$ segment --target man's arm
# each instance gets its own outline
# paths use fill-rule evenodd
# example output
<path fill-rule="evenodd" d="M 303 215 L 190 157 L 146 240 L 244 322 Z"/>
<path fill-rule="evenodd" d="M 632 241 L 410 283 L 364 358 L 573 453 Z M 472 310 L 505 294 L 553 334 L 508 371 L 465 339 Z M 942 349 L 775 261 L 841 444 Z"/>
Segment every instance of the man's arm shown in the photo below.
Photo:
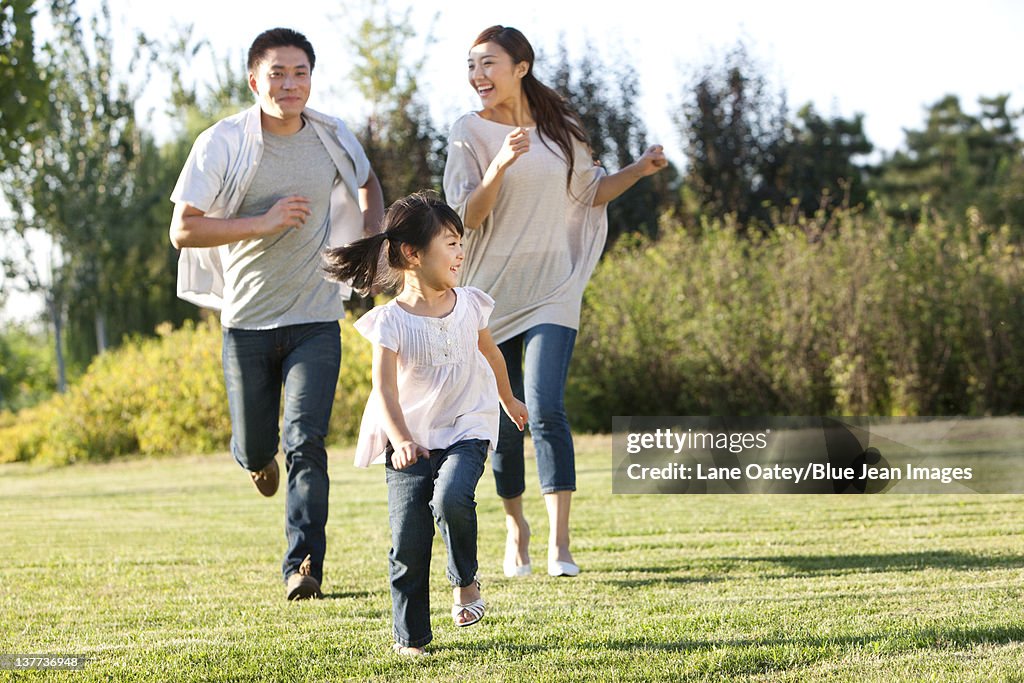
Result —
<path fill-rule="evenodd" d="M 204 212 L 184 201 L 175 204 L 169 231 L 170 240 L 175 248 L 192 247 L 214 247 L 247 239 L 252 239 L 277 234 L 291 228 L 300 228 L 311 213 L 308 199 L 297 194 L 279 199 L 264 215 L 241 218 L 208 218 Z"/>
<path fill-rule="evenodd" d="M 371 168 L 366 183 L 359 189 L 359 202 L 363 215 L 363 228 L 364 236 L 371 236 L 380 232 L 381 224 L 384 213 L 383 193 L 378 179 Z"/>

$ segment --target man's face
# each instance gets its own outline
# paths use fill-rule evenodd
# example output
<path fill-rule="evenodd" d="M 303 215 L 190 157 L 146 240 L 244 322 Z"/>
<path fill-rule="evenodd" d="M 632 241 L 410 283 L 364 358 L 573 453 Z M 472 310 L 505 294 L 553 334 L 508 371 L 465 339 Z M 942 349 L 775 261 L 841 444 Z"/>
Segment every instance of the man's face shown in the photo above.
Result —
<path fill-rule="evenodd" d="M 310 93 L 311 81 L 311 69 L 307 55 L 301 48 L 288 46 L 269 49 L 249 77 L 249 87 L 256 94 L 263 113 L 279 120 L 289 120 L 300 116 L 304 109 Z"/>

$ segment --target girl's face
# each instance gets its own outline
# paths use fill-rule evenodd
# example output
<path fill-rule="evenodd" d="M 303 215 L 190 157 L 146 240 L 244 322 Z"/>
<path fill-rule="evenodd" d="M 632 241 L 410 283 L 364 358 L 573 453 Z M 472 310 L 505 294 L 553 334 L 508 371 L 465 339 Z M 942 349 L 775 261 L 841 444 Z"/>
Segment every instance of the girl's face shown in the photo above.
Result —
<path fill-rule="evenodd" d="M 458 283 L 458 275 L 464 256 L 461 238 L 454 229 L 449 228 L 435 236 L 429 244 L 426 250 L 417 255 L 418 263 L 418 277 L 426 284 L 437 290 L 444 290 L 454 288 Z"/>
<path fill-rule="evenodd" d="M 495 42 L 486 42 L 475 46 L 470 50 L 468 60 L 468 74 L 469 84 L 479 96 L 484 109 L 492 108 L 522 96 L 522 79 L 529 71 L 529 62 L 514 63 L 511 55 Z"/>

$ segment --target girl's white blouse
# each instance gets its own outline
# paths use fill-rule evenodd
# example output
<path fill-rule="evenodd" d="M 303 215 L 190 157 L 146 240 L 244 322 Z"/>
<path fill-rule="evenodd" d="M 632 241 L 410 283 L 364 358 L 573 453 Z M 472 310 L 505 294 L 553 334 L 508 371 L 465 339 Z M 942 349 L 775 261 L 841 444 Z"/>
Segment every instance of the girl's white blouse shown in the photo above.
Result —
<path fill-rule="evenodd" d="M 465 438 L 489 440 L 492 450 L 497 444 L 499 405 L 495 375 L 478 347 L 478 331 L 486 328 L 495 302 L 485 292 L 473 287 L 459 287 L 454 290 L 457 297 L 453 310 L 443 318 L 417 316 L 402 309 L 395 300 L 373 309 L 356 321 L 355 328 L 372 343 L 397 352 L 397 375 L 399 403 L 414 442 L 428 449 L 445 448 Z M 361 467 L 383 463 L 388 439 L 383 428 L 383 405 L 375 389 L 371 394 L 363 414 L 354 465 Z"/>

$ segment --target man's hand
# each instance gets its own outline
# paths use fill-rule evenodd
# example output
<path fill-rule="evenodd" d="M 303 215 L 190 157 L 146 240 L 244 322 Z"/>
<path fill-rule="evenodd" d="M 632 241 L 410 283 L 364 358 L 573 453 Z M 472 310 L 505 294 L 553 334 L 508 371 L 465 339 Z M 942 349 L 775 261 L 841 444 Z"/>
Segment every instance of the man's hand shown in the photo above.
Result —
<path fill-rule="evenodd" d="M 300 228 L 311 214 L 310 203 L 308 198 L 298 195 L 291 195 L 278 200 L 263 217 L 264 219 L 265 232 L 261 232 L 263 237 L 277 234 L 292 228 Z"/>

